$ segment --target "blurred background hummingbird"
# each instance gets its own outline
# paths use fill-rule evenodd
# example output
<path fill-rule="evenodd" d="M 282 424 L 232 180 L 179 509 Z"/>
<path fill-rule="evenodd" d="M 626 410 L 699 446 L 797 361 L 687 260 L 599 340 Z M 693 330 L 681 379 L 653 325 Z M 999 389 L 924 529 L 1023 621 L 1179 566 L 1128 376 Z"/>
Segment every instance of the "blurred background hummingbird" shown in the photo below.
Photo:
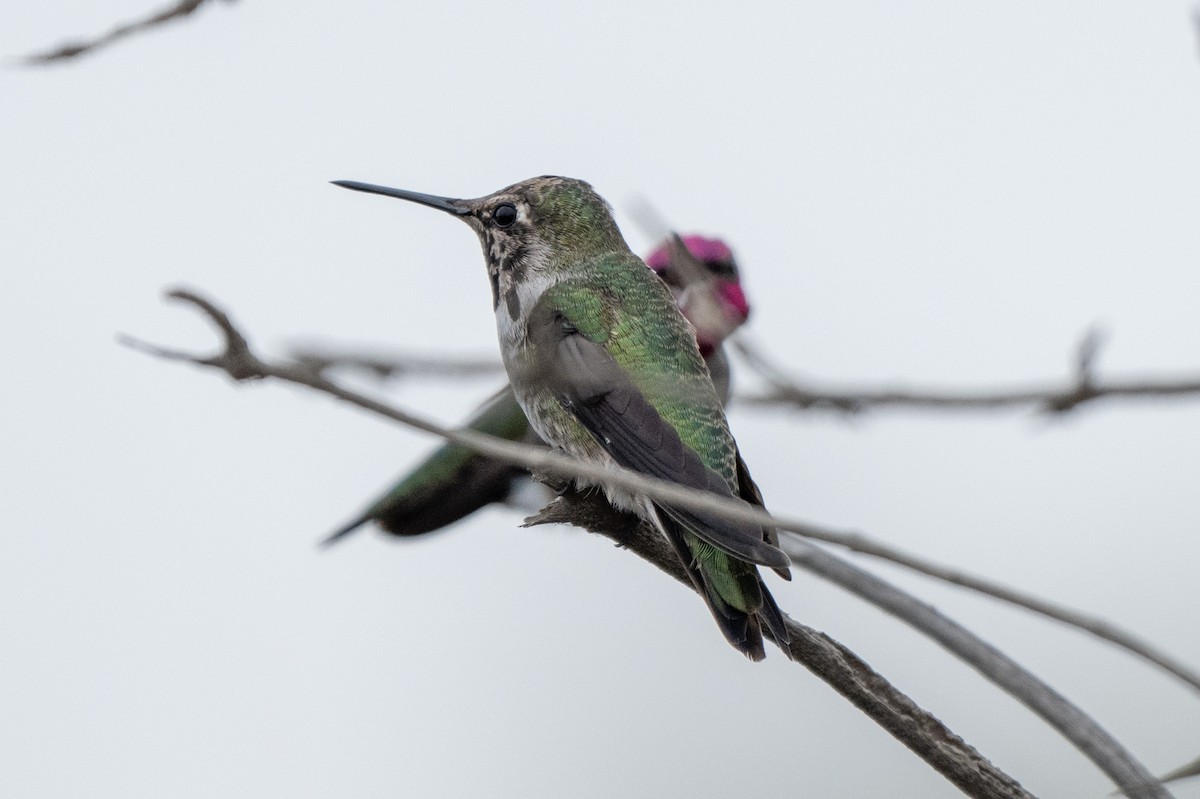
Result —
<path fill-rule="evenodd" d="M 485 258 L 503 359 L 514 395 L 535 432 L 551 445 L 583 460 L 623 467 L 727 499 L 761 506 L 762 499 L 736 446 L 691 326 L 678 310 L 670 289 L 629 250 L 605 202 L 587 183 L 575 179 L 548 176 L 526 180 L 479 199 L 456 199 L 356 182 L 337 181 L 342 187 L 400 198 L 448 212 L 466 222 L 479 236 Z M 774 530 L 758 524 L 736 522 L 607 486 L 604 493 L 616 509 L 637 514 L 665 535 L 729 643 L 755 661 L 764 658 L 763 628 L 781 645 L 790 640 L 782 614 L 763 582 L 756 566 L 768 566 L 788 578 L 789 558 L 778 548 Z"/>
<path fill-rule="evenodd" d="M 406 539 L 439 530 L 492 503 L 509 503 L 534 512 L 554 496 L 546 486 L 533 480 L 528 471 L 447 443 L 422 460 L 358 515 L 326 538 L 324 544 L 331 544 L 369 522 L 376 522 L 383 531 Z M 646 258 L 646 264 L 668 284 L 677 306 L 694 329 L 698 346 L 723 404 L 728 401 L 730 378 L 728 361 L 722 345 L 725 339 L 748 319 L 750 309 L 741 283 L 739 269 L 730 247 L 720 239 L 701 236 L 669 234 Z M 482 404 L 464 425 L 470 429 L 515 441 L 544 444 L 532 430 L 510 387 L 506 385 Z"/>

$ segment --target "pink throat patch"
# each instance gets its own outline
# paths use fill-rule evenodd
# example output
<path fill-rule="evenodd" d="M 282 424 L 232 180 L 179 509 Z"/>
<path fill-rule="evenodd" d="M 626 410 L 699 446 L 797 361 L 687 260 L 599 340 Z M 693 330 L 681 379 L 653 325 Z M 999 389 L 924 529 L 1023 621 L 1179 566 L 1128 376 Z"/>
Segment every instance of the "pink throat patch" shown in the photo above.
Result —
<path fill-rule="evenodd" d="M 736 282 L 729 282 L 721 281 L 717 289 L 721 297 L 728 306 L 741 316 L 741 321 L 745 321 L 748 317 L 750 312 L 748 302 L 740 284 Z"/>

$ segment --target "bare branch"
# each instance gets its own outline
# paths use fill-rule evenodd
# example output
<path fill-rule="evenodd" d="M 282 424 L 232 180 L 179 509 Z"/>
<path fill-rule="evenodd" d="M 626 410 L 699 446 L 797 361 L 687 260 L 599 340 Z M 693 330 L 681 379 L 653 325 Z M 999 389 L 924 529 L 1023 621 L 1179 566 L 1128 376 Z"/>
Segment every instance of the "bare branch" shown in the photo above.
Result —
<path fill-rule="evenodd" d="M 1198 54 L 1200 54 L 1200 6 L 1193 6 L 1191 10 L 1191 22 L 1194 33 L 1196 37 L 1196 42 L 1198 49 Z"/>
<path fill-rule="evenodd" d="M 1200 757 L 1166 774 L 1159 778 L 1160 782 L 1168 782 L 1180 780 L 1191 777 L 1200 776 Z"/>
<path fill-rule="evenodd" d="M 653 242 L 660 242 L 667 238 L 672 232 L 674 228 L 666 222 L 665 218 L 649 200 L 646 196 L 638 194 L 631 197 L 626 203 L 630 216 L 643 235 Z"/>
<path fill-rule="evenodd" d="M 268 365 L 258 359 L 251 351 L 247 340 L 233 324 L 227 314 L 202 296 L 184 289 L 176 289 L 165 294 L 169 298 L 189 302 L 202 310 L 224 336 L 224 350 L 217 355 L 206 358 L 202 358 L 183 351 L 168 349 L 149 344 L 128 336 L 119 336 L 120 343 L 143 352 L 164 358 L 189 362 L 194 364 L 213 367 L 227 372 L 232 379 L 239 381 L 257 379 L 271 376 Z"/>
<path fill-rule="evenodd" d="M 769 388 L 764 394 L 738 397 L 739 402 L 759 406 L 784 406 L 806 410 L 815 409 L 854 413 L 885 408 L 908 408 L 932 410 L 1002 410 L 1026 406 L 1051 414 L 1065 413 L 1095 400 L 1109 398 L 1162 399 L 1176 397 L 1200 397 L 1200 375 L 1111 379 L 1101 381 L 1094 376 L 1094 364 L 1101 342 L 1100 333 L 1091 329 L 1077 348 L 1075 377 L 1065 385 L 1042 385 L 990 390 L 882 388 L 824 388 L 788 375 L 742 335 L 734 336 L 733 346 L 750 367 L 768 382 Z"/>
<path fill-rule="evenodd" d="M 1025 789 L 943 725 L 941 721 L 919 707 L 843 645 L 826 635 L 785 617 L 791 641 L 786 650 L 790 658 L 805 666 L 971 797 L 1030 797 Z M 605 536 L 642 557 L 690 589 L 695 590 L 673 549 L 655 530 L 634 515 L 615 510 L 595 492 L 571 491 L 560 497 L 540 513 L 526 520 L 526 526 L 551 523 L 572 524 Z M 1140 783 L 1153 782 L 1145 770 L 1137 775 Z M 1147 798 L 1156 794 L 1142 793 Z"/>
<path fill-rule="evenodd" d="M 494 358 L 465 358 L 449 356 L 421 355 L 406 353 L 382 353 L 373 355 L 345 350 L 335 350 L 320 346 L 293 346 L 290 352 L 292 359 L 318 374 L 325 375 L 329 370 L 348 369 L 366 372 L 381 380 L 396 379 L 408 377 L 428 377 L 466 379 L 500 375 L 504 373 L 503 365 Z"/>
<path fill-rule="evenodd" d="M 1144 797 L 1164 796 L 1155 790 L 1156 781 L 1144 767 L 1091 718 L 1033 674 L 958 623 L 878 577 L 818 547 L 793 538 L 782 544 L 795 565 L 837 585 L 873 604 L 925 634 L 1025 705 L 1073 744 L 1124 789 Z M 635 551 L 691 588 L 690 583 L 666 544 L 635 515 L 615 511 L 597 494 L 568 493 L 526 522 L 526 526 L 549 523 L 573 524 L 601 534 Z M 840 686 L 844 673 L 829 674 L 813 669 L 817 674 L 858 705 L 861 684 L 852 679 L 844 690 Z M 788 621 L 794 641 L 800 633 L 812 637 L 814 631 Z M 661 559 L 650 555 L 651 548 L 666 553 Z"/>
<path fill-rule="evenodd" d="M 1153 781 L 1154 783 L 1163 784 L 1179 781 L 1200 776 L 1200 758 L 1196 758 L 1188 763 L 1173 770 Z M 1119 789 L 1110 795 L 1129 795 L 1129 789 Z"/>
<path fill-rule="evenodd" d="M 867 546 L 864 537 L 829 532 L 805 523 L 781 521 L 762 512 L 699 496 L 675 486 L 627 472 L 614 472 L 567 459 L 549 452 L 497 440 L 466 431 L 449 431 L 330 383 L 310 370 L 292 365 L 268 365 L 248 353 L 244 338 L 235 332 L 227 317 L 205 300 L 187 291 L 173 291 L 167 296 L 195 304 L 207 313 L 227 336 L 227 352 L 214 357 L 204 358 L 137 343 L 138 347 L 149 352 L 225 370 L 236 379 L 271 376 L 316 388 L 375 412 L 437 434 L 488 455 L 562 477 L 584 476 L 602 483 L 618 485 L 641 494 L 719 513 L 728 518 L 748 518 L 862 551 L 878 554 L 879 545 Z M 1091 722 L 1080 726 L 1078 719 L 1088 718 L 1053 693 L 1022 699 L 1049 720 L 1055 716 L 1045 708 L 1071 711 L 1056 723 L 1066 728 L 1061 731 L 1094 760 L 1128 791 L 1144 796 L 1167 796 L 1164 790 L 1154 786 L 1148 772 Z M 637 531 L 628 529 L 629 525 L 616 525 L 599 525 L 601 531 L 628 546 Z M 530 523 L 554 520 L 569 521 L 589 528 L 586 518 L 554 519 L 553 506 Z M 877 721 L 898 736 L 894 714 L 884 713 L 884 719 L 872 714 Z M 659 567 L 681 573 L 673 552 Z M 999 675 L 1012 670 L 1008 661 L 990 667 Z M 915 751 L 929 742 L 915 744 L 902 738 Z M 248 375 L 247 362 L 255 367 Z M 879 710 L 875 701 L 865 703 Z M 837 659 L 845 666 L 845 656 Z M 810 669 L 817 670 L 811 663 L 805 662 Z M 798 651 L 791 653 L 803 660 Z"/>
<path fill-rule="evenodd" d="M 784 543 L 784 549 L 795 564 L 837 584 L 877 606 L 931 638 L 1022 703 L 1063 735 L 1131 796 L 1162 796 L 1152 791 L 1156 780 L 1146 778 L 1146 769 L 1096 722 L 1047 684 L 966 628 L 943 615 L 931 606 L 894 587 L 885 581 L 807 542 L 793 539 Z"/>
<path fill-rule="evenodd" d="M 924 575 L 968 589 L 1020 607 L 1081 630 L 1122 648 L 1171 674 L 1195 690 L 1200 691 L 1200 674 L 1131 633 L 1108 621 L 1034 596 L 1001 584 L 926 560 L 874 540 L 862 534 L 842 533 L 836 543 L 856 552 L 885 560 Z M 818 536 L 804 535 L 810 539 Z"/>
<path fill-rule="evenodd" d="M 1094 326 L 1086 331 L 1077 346 L 1076 357 L 1076 385 L 1091 385 L 1094 381 L 1094 367 L 1102 346 L 1107 338 L 1107 332 L 1098 326 Z"/>
<path fill-rule="evenodd" d="M 53 49 L 25 56 L 20 62 L 29 65 L 39 65 L 70 60 L 95 51 L 131 34 L 161 26 L 170 21 L 184 18 L 192 14 L 209 0 L 180 0 L 175 5 L 141 19 L 119 25 L 99 37 L 89 40 L 69 42 Z"/>

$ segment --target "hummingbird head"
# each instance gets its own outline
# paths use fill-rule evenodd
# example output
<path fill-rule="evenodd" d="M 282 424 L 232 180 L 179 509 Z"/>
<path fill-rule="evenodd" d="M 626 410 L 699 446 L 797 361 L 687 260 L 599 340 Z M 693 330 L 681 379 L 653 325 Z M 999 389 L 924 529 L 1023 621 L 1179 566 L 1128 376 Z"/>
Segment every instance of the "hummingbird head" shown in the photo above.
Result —
<path fill-rule="evenodd" d="M 576 179 L 552 176 L 543 176 L 522 181 L 486 196 L 474 199 L 456 199 L 351 181 L 334 181 L 335 185 L 350 189 L 400 198 L 442 210 L 458 217 L 469 224 L 479 237 L 486 261 L 495 306 L 511 287 L 537 276 L 551 276 L 588 257 L 626 247 L 607 204 L 588 183 Z"/>
<path fill-rule="evenodd" d="M 702 353 L 708 355 L 747 320 L 750 308 L 740 283 L 738 267 L 731 250 L 723 240 L 694 235 L 681 236 L 673 234 L 646 257 L 646 263 L 666 282 L 682 312 L 694 328 Z"/>

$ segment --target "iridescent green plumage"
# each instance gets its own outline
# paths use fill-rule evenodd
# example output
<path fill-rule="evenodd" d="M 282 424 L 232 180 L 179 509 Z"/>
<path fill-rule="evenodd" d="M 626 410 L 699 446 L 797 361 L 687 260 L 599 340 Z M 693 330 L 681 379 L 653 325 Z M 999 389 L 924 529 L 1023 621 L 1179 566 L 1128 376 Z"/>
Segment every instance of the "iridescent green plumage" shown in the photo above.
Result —
<path fill-rule="evenodd" d="M 602 348 L 651 408 L 724 484 L 726 497 L 745 496 L 739 483 L 737 449 L 688 324 L 676 312 L 669 292 L 643 270 L 633 269 L 629 253 L 607 253 L 580 261 L 570 274 L 544 291 L 530 316 L 532 327 L 541 313 L 559 317 L 557 322 Z M 784 566 L 787 560 L 773 560 L 750 548 L 736 549 L 723 535 L 705 534 L 712 528 L 727 529 L 727 522 L 689 515 L 659 504 L 666 513 L 657 520 L 678 548 L 731 642 L 755 658 L 763 654 L 755 617 L 763 612 L 778 635 L 783 623 L 753 564 Z M 510 356 L 510 374 L 527 414 L 543 436 L 574 455 L 591 460 L 612 460 L 635 468 L 643 463 L 642 455 L 626 455 L 619 446 L 607 445 L 595 427 L 579 422 L 580 408 L 563 404 L 564 389 L 556 382 L 561 373 L 545 378 L 546 363 L 556 372 L 571 371 L 569 366 L 555 363 L 553 334 L 548 340 L 531 334 L 529 345 Z M 609 498 L 624 509 L 640 511 L 643 507 L 637 498 L 609 489 Z M 652 466 L 639 469 L 668 480 L 676 477 L 672 468 L 655 474 Z M 640 430 L 654 428 L 637 421 Z M 759 532 L 761 542 L 771 534 Z"/>
<path fill-rule="evenodd" d="M 328 537 L 323 544 L 334 543 L 368 522 L 376 522 L 387 534 L 408 539 L 441 530 L 491 503 L 511 503 L 533 511 L 551 500 L 551 492 L 534 482 L 527 471 L 447 442 L 419 461 L 355 517 Z M 646 263 L 670 288 L 673 300 L 693 328 L 722 405 L 729 399 L 729 368 L 721 346 L 725 338 L 744 323 L 749 313 L 734 256 L 725 242 L 696 235 L 682 237 L 672 234 L 647 256 Z M 544 444 L 532 430 L 509 386 L 488 399 L 464 424 L 469 429 L 514 441 Z"/>
<path fill-rule="evenodd" d="M 602 345 L 664 419 L 675 428 L 684 442 L 699 454 L 706 465 L 725 478 L 732 491 L 737 492 L 734 458 L 736 450 L 720 401 L 709 378 L 690 327 L 678 311 L 667 287 L 650 273 L 632 253 L 608 253 L 580 261 L 569 277 L 548 288 L 539 302 L 556 307 L 587 339 Z M 553 415 L 565 412 L 554 404 L 544 411 Z M 545 354 L 533 352 L 520 357 L 536 359 Z"/>
<path fill-rule="evenodd" d="M 512 482 L 526 473 L 522 469 L 503 462 L 483 457 L 471 450 L 448 443 L 443 444 L 356 517 L 326 538 L 323 545 L 332 544 L 369 521 L 377 521 L 384 530 L 399 536 L 417 536 L 439 529 L 486 505 L 507 500 Z M 469 429 L 513 441 L 539 442 L 510 388 L 506 386 L 485 402 L 466 424 Z"/>
<path fill-rule="evenodd" d="M 480 236 L 491 284 L 502 353 L 516 398 L 541 438 L 577 457 L 622 466 L 703 492 L 762 504 L 742 462 L 692 332 L 666 288 L 627 247 L 605 203 L 586 182 L 566 178 L 546 177 L 527 180 L 477 200 L 459 200 L 357 183 L 341 183 L 345 187 L 407 199 L 451 213 L 466 221 Z M 728 640 L 748 657 L 762 659 L 764 625 L 781 644 L 789 639 L 783 617 L 761 580 L 755 565 L 767 565 L 786 574 L 788 559 L 774 544 L 774 531 L 606 487 L 605 492 L 617 508 L 637 512 L 670 540 Z"/>

